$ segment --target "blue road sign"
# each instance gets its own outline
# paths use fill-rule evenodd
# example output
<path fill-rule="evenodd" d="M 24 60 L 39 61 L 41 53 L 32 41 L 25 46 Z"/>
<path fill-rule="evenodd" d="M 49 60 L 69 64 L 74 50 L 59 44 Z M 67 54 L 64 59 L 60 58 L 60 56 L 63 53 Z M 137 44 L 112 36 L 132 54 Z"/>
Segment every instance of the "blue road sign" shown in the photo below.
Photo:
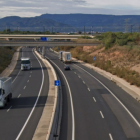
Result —
<path fill-rule="evenodd" d="M 96 58 L 94 56 L 93 58 L 94 62 Z"/>
<path fill-rule="evenodd" d="M 43 41 L 47 41 L 47 37 L 41 37 L 40 40 Z"/>
<path fill-rule="evenodd" d="M 55 80 L 55 84 L 54 82 L 55 86 L 60 86 L 60 80 Z"/>

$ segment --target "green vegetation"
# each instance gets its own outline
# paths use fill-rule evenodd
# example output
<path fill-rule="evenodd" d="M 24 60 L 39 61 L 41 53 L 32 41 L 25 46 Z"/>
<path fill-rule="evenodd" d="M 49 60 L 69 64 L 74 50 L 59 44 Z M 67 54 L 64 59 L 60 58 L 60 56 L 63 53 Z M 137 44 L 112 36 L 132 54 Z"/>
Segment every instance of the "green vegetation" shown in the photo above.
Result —
<path fill-rule="evenodd" d="M 95 37 L 95 38 L 100 40 L 101 41 L 105 44 L 105 48 L 108 49 L 115 45 L 117 45 L 121 46 L 130 44 L 135 45 L 139 45 L 140 37 L 140 33 L 125 33 L 119 32 L 115 33 L 109 32 L 105 32 L 107 33 L 104 33 L 100 35 Z"/>
<path fill-rule="evenodd" d="M 11 62 L 11 60 L 15 51 L 16 51 L 17 47 L 0 47 L 0 74 L 7 66 L 8 68 L 8 66 Z"/>

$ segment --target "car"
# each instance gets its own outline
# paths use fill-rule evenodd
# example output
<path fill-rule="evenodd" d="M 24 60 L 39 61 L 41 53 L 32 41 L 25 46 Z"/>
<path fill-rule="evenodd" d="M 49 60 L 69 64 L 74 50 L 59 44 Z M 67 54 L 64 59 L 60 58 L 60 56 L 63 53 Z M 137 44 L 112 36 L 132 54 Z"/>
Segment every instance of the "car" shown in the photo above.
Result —
<path fill-rule="evenodd" d="M 65 65 L 64 68 L 64 70 L 70 70 L 70 66 L 69 65 Z"/>

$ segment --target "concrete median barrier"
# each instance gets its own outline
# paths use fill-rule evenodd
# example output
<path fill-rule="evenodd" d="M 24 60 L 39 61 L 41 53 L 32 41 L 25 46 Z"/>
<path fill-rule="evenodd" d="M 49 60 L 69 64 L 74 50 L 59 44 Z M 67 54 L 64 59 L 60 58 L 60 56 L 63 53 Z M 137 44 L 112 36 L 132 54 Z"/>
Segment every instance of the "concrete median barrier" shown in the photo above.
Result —
<path fill-rule="evenodd" d="M 56 130 L 58 126 L 56 124 L 58 120 L 59 111 L 60 107 L 59 109 L 60 98 L 58 92 L 59 92 L 58 87 L 54 86 L 54 80 L 57 80 L 57 76 L 54 69 L 50 63 L 49 62 L 49 61 L 44 58 L 36 51 L 35 50 L 36 55 L 40 58 L 45 65 L 48 71 L 49 79 L 49 90 L 47 99 L 42 115 L 35 132 L 33 138 L 33 140 L 56 140 L 56 136 L 58 139 L 59 135 L 60 134 L 56 134 Z"/>

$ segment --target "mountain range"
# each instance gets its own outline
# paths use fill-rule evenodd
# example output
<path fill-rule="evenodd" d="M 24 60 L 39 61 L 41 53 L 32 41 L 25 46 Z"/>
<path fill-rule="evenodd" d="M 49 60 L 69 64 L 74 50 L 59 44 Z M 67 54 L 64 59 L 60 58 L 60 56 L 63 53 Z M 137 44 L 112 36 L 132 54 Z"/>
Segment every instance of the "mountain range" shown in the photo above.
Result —
<path fill-rule="evenodd" d="M 44 14 L 39 17 L 41 17 L 47 19 L 45 18 L 56 20 L 54 21 L 60 22 L 65 24 L 69 24 L 71 26 L 78 27 L 87 26 L 85 27 L 94 26 L 108 26 L 113 25 L 120 26 L 128 24 L 128 25 L 133 24 L 140 24 L 140 15 L 109 15 L 93 14 Z"/>
<path fill-rule="evenodd" d="M 104 30 L 108 30 L 116 29 L 116 31 L 119 30 L 130 30 L 132 27 L 133 25 L 133 29 L 135 28 L 139 29 L 138 28 L 140 24 L 140 15 L 109 15 L 91 14 L 43 14 L 43 15 L 35 17 L 25 18 L 14 16 L 2 18 L 0 20 L 0 30 L 1 28 L 10 27 L 27 27 L 31 28 L 35 27 L 42 28 L 43 26 L 47 28 L 52 27 L 56 27 L 63 28 L 61 27 L 73 28 L 71 27 L 76 28 L 80 27 L 83 29 L 84 26 L 88 28 L 90 28 L 92 27 L 97 30 L 103 30 L 102 28 L 104 28 Z"/>
<path fill-rule="evenodd" d="M 41 27 L 45 26 L 52 27 L 52 26 L 57 27 L 68 27 L 70 26 L 63 23 L 60 23 L 51 19 L 39 17 L 39 16 L 37 17 L 23 18 L 16 16 L 9 16 L 11 17 L 7 17 L 0 19 L 0 26 L 3 27 L 7 26 L 10 27 L 8 26 L 14 27 L 18 27 L 16 26 L 23 27 Z"/>

